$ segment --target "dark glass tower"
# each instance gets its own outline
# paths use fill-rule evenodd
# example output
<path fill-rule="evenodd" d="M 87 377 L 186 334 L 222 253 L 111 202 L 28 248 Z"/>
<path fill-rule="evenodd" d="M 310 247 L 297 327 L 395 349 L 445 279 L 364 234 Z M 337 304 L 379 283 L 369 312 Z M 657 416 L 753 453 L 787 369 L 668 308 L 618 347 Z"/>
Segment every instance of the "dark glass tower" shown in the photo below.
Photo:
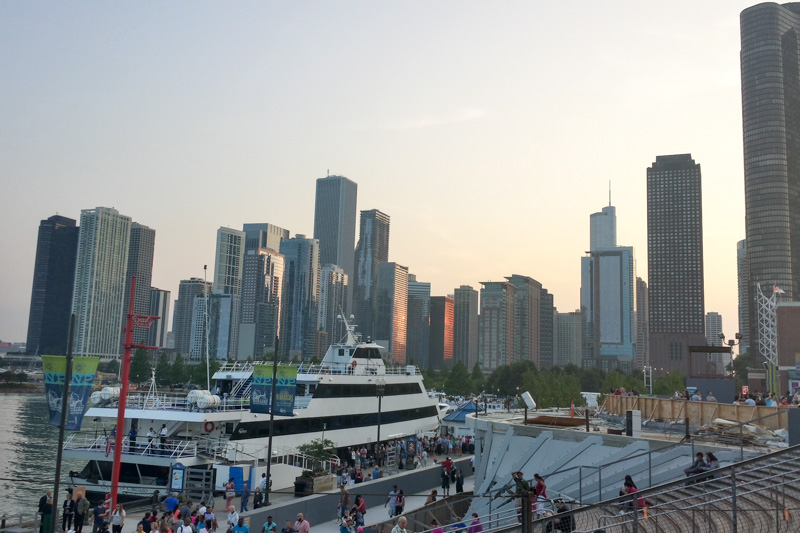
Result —
<path fill-rule="evenodd" d="M 56 215 L 41 221 L 38 236 L 27 337 L 27 349 L 29 353 L 38 354 L 65 355 L 67 350 L 75 268 L 79 231 L 74 219 Z"/>
<path fill-rule="evenodd" d="M 355 250 L 356 280 L 354 287 L 353 308 L 359 331 L 366 337 L 375 338 L 376 289 L 378 265 L 388 261 L 390 225 L 390 216 L 376 209 L 361 211 L 359 242 Z"/>
<path fill-rule="evenodd" d="M 756 284 L 760 282 L 765 289 L 777 285 L 785 291 L 784 299 L 795 300 L 799 296 L 800 268 L 800 58 L 798 54 L 798 32 L 800 28 L 800 4 L 761 3 L 741 12 L 741 64 L 744 153 L 747 258 L 749 265 L 749 325 L 751 349 L 758 351 L 757 313 L 754 304 Z"/>
<path fill-rule="evenodd" d="M 695 163 L 690 154 L 656 156 L 656 161 L 647 171 L 647 215 L 648 245 L 650 357 L 656 375 L 676 370 L 686 376 L 689 372 L 688 345 L 705 345 L 704 326 L 704 296 L 701 174 L 700 165 Z"/>
<path fill-rule="evenodd" d="M 328 176 L 316 180 L 315 216 L 314 221 L 314 238 L 319 240 L 320 246 L 320 261 L 322 265 L 333 264 L 339 266 L 352 282 L 354 278 L 354 258 L 357 194 L 357 184 L 348 178 L 341 176 Z M 348 292 L 345 312 L 349 313 L 352 306 L 352 295 Z"/>

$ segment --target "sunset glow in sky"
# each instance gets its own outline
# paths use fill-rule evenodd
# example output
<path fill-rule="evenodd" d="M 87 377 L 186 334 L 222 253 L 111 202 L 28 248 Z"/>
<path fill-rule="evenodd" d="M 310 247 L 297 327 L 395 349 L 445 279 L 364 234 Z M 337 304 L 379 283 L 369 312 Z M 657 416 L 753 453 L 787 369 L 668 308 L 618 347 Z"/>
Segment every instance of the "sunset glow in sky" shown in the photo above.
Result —
<path fill-rule="evenodd" d="M 617 212 L 618 244 L 635 246 L 638 275 L 647 279 L 646 216 L 646 169 L 658 155 L 689 152 L 702 167 L 706 311 L 720 311 L 728 338 L 737 331 L 736 241 L 744 238 L 744 196 L 739 59 L 739 12 L 754 3 L 737 1 L 609 2 L 452 1 L 430 2 L 190 2 L 68 3 L 10 2 L 0 3 L 0 226 L 0 340 L 25 341 L 39 221 L 57 213 L 77 219 L 82 209 L 108 205 L 157 231 L 153 285 L 177 293 L 179 280 L 203 274 L 203 264 L 212 266 L 217 227 L 268 221 L 296 233 L 313 234 L 315 180 L 330 171 L 358 182 L 358 210 L 377 208 L 391 216 L 390 260 L 408 266 L 420 281 L 431 281 L 433 295 L 451 294 L 455 287 L 521 274 L 536 278 L 553 294 L 559 311 L 573 311 L 579 306 L 580 258 L 589 247 L 589 215 L 607 205 L 609 179 Z"/>

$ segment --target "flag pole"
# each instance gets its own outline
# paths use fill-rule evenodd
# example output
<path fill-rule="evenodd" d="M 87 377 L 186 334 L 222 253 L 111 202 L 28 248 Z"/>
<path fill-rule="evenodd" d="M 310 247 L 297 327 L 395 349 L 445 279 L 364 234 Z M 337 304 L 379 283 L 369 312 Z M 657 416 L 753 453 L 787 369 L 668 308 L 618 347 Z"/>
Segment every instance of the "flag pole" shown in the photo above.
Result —
<path fill-rule="evenodd" d="M 66 356 L 66 368 L 64 385 L 62 399 L 61 418 L 59 426 L 59 434 L 57 451 L 51 520 L 51 532 L 55 531 L 58 523 L 58 502 L 60 486 L 60 480 L 62 460 L 65 429 L 70 406 L 70 393 L 69 391 L 72 378 L 73 362 L 73 346 L 75 314 L 71 314 L 68 343 L 68 348 Z"/>

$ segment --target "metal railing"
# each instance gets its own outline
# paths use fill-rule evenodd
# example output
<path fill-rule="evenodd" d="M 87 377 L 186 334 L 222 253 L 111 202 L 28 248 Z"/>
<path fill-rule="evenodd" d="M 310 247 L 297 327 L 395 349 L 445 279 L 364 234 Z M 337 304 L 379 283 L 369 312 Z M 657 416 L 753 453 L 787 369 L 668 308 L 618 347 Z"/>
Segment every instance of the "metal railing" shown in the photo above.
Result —
<path fill-rule="evenodd" d="M 637 492 L 633 495 L 622 496 L 553 516 L 548 516 L 534 522 L 530 532 L 558 530 L 554 520 L 572 516 L 577 524 L 576 532 L 588 532 L 602 529 L 606 532 L 673 531 L 700 533 L 720 531 L 775 532 L 800 530 L 800 461 L 798 457 L 800 445 L 769 454 Z"/>
<path fill-rule="evenodd" d="M 198 441 L 194 439 L 171 440 L 162 444 L 157 438 L 150 441 L 138 440 L 132 446 L 127 436 L 122 439 L 122 454 L 156 457 L 183 458 L 196 456 L 198 449 Z M 115 442 L 113 437 L 104 435 L 94 436 L 88 434 L 74 433 L 66 439 L 63 446 L 64 450 L 99 452 L 104 452 L 108 457 L 113 456 Z"/>
<path fill-rule="evenodd" d="M 647 474 L 648 472 L 647 488 L 651 487 L 653 483 L 653 454 L 656 453 L 660 455 L 669 450 L 685 447 L 687 451 L 691 450 L 689 457 L 694 457 L 696 441 L 707 439 L 711 440 L 724 434 L 738 433 L 739 439 L 739 461 L 744 460 L 744 426 L 751 425 L 761 420 L 780 415 L 782 413 L 775 413 L 745 423 L 737 424 L 715 432 L 692 435 L 690 441 L 674 443 L 654 450 L 650 449 L 644 452 L 633 454 L 624 458 L 597 466 L 589 465 L 580 465 L 564 468 L 551 472 L 542 472 L 543 476 L 548 477 L 573 471 L 578 470 L 579 495 L 577 501 L 581 504 L 589 500 L 602 498 L 603 482 L 603 470 L 618 469 L 620 464 L 646 456 L 648 461 Z M 585 483 L 597 483 L 597 488 L 584 493 Z M 584 476 L 583 469 L 592 470 L 590 474 Z"/>

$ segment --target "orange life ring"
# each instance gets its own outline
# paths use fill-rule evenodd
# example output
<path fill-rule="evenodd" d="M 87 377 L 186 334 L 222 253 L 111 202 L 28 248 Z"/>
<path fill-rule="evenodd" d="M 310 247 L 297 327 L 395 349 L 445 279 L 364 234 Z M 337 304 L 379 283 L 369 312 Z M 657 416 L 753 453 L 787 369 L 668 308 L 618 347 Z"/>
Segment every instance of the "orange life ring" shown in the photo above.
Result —
<path fill-rule="evenodd" d="M 210 433 L 215 430 L 215 425 L 213 422 L 209 421 L 208 420 L 205 424 L 204 428 L 206 432 L 206 433 Z"/>
<path fill-rule="evenodd" d="M 352 362 L 352 367 L 356 368 L 355 367 L 357 366 L 357 362 L 358 361 L 354 360 Z"/>

